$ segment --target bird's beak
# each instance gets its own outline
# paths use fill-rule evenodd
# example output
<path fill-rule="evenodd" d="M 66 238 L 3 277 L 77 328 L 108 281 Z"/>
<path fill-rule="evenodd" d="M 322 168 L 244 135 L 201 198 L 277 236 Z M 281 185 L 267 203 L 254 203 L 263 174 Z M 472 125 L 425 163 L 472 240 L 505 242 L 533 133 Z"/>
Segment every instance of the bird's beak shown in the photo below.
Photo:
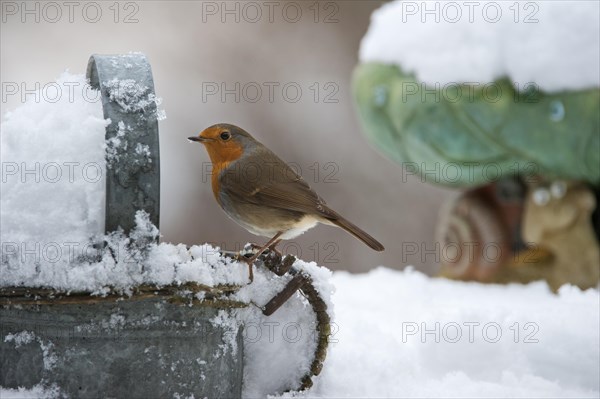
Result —
<path fill-rule="evenodd" d="M 203 142 L 212 141 L 212 139 L 208 139 L 200 136 L 191 136 L 193 137 L 188 137 L 188 140 L 192 142 Z"/>

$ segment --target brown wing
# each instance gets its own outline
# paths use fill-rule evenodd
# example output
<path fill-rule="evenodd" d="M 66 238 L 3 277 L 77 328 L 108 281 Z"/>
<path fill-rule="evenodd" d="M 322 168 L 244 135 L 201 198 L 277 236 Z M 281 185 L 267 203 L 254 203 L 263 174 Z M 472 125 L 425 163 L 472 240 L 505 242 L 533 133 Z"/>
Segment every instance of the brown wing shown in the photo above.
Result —
<path fill-rule="evenodd" d="M 260 146 L 254 153 L 248 154 L 243 163 L 232 164 L 229 171 L 222 174 L 220 178 L 221 190 L 225 190 L 227 195 L 240 197 L 249 202 L 255 203 L 260 205 L 318 215 L 328 219 L 339 217 L 336 213 L 327 207 L 325 203 L 295 171 L 268 149 Z"/>

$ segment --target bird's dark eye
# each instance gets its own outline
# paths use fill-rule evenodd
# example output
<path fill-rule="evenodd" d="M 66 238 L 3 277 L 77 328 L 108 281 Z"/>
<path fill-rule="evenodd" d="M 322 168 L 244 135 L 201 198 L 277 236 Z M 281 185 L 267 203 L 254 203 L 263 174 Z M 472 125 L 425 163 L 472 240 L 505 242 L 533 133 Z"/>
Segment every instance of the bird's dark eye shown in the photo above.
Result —
<path fill-rule="evenodd" d="M 229 132 L 225 131 L 220 134 L 220 138 L 224 141 L 226 141 L 230 139 L 231 138 L 231 134 Z"/>

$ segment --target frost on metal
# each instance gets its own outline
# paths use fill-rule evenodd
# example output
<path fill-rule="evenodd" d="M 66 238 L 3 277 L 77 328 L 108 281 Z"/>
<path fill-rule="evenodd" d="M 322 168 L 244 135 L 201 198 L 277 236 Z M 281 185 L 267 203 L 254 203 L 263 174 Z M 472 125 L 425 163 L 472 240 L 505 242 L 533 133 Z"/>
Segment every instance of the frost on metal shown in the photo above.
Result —
<path fill-rule="evenodd" d="M 162 103 L 162 99 L 156 96 L 152 91 L 150 87 L 140 84 L 133 79 L 121 79 L 114 78 L 103 83 L 107 91 L 110 101 L 116 102 L 125 112 L 132 113 L 140 112 L 147 115 L 157 118 L 158 120 L 162 120 L 166 118 L 165 111 L 157 107 Z"/>
<path fill-rule="evenodd" d="M 164 111 L 159 111 L 160 99 L 156 98 L 151 68 L 144 54 L 131 53 L 124 55 L 93 55 L 89 60 L 87 74 L 91 86 L 100 90 L 105 119 L 111 120 L 106 130 L 107 186 L 106 219 L 106 232 L 116 231 L 120 226 L 126 233 L 133 228 L 131 217 L 138 209 L 146 211 L 154 225 L 159 226 L 160 176 L 158 121 L 165 118 Z"/>

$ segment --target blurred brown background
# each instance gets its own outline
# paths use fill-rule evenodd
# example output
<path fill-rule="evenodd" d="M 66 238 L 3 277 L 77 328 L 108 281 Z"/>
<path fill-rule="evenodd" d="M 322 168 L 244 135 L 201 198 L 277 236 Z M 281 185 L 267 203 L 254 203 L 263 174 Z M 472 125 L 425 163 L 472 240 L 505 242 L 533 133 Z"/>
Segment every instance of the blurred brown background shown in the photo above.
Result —
<path fill-rule="evenodd" d="M 152 64 L 157 95 L 161 97 L 168 118 L 160 123 L 161 145 L 161 230 L 164 241 L 189 244 L 215 242 L 228 249 L 236 249 L 246 241 L 264 242 L 229 220 L 214 201 L 206 169 L 209 157 L 200 146 L 189 144 L 185 138 L 216 122 L 231 122 L 246 129 L 285 160 L 297 166 L 305 178 L 331 206 L 380 240 L 388 248 L 382 253 L 376 253 L 340 229 L 320 226 L 280 248 L 336 270 L 365 271 L 380 265 L 399 269 L 409 264 L 429 273 L 437 271 L 433 240 L 435 221 L 441 204 L 452 192 L 422 183 L 414 176 L 404 177 L 399 166 L 385 159 L 368 144 L 360 131 L 351 96 L 350 78 L 357 57 L 360 40 L 367 29 L 371 12 L 382 4 L 378 1 L 355 1 L 317 2 L 311 1 L 240 2 L 160 1 L 118 3 L 118 15 L 113 2 L 76 2 L 70 23 L 68 7 L 62 7 L 60 19 L 51 8 L 44 9 L 44 2 L 26 2 L 33 14 L 22 14 L 22 2 L 3 2 L 1 32 L 1 82 L 24 82 L 28 87 L 51 82 L 67 67 L 73 73 L 84 73 L 87 60 L 92 53 L 122 53 L 137 51 L 145 53 Z M 20 105 L 20 96 L 10 96 L 2 104 L 2 114 Z M 403 243 L 415 243 L 423 249 L 417 254 L 402 254 Z M 222 96 L 222 85 L 235 92 L 235 83 L 239 81 L 238 102 L 233 93 Z M 17 14 L 7 13 L 7 3 L 14 3 L 19 9 Z M 297 102 L 292 102 L 298 86 L 302 91 Z M 257 87 L 261 87 L 262 97 L 254 102 Z M 271 103 L 269 99 L 269 85 L 274 89 Z"/>

